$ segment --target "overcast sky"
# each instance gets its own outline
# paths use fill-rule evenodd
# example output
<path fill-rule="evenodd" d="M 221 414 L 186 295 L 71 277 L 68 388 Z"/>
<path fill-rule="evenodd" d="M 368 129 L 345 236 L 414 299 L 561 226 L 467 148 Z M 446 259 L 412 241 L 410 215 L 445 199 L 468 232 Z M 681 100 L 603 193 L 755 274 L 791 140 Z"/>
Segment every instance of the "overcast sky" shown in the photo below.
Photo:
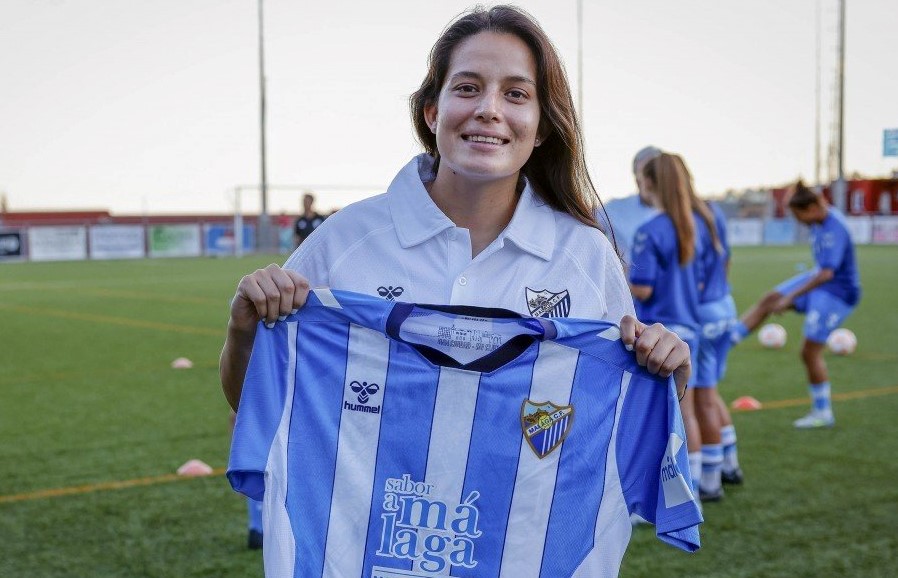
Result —
<path fill-rule="evenodd" d="M 116 212 L 230 212 L 234 187 L 260 182 L 257 0 L 2 0 L 0 14 L 0 193 L 5 193 L 10 210 L 103 208 Z M 822 122 L 824 146 L 829 143 L 836 44 L 836 0 L 681 0 L 583 0 L 583 113 L 589 165 L 603 199 L 625 195 L 633 189 L 630 158 L 643 145 L 652 144 L 683 154 L 702 194 L 718 194 L 727 189 L 781 184 L 798 176 L 814 179 L 817 5 L 822 18 Z M 418 149 L 408 116 L 407 99 L 424 75 L 426 55 L 445 24 L 474 2 L 413 0 L 345 1 L 265 0 L 269 184 L 289 186 L 326 185 L 319 202 L 325 209 L 382 189 Z M 898 8 L 893 0 L 847 0 L 845 171 L 884 176 L 898 167 L 898 158 L 882 158 L 882 129 L 898 127 L 898 64 L 895 41 Z M 577 87 L 577 0 L 530 0 L 517 2 L 539 20 L 563 55 L 575 94 Z M 273 190 L 269 202 L 271 212 L 299 210 L 297 190 Z M 244 211 L 258 211 L 258 193 L 244 192 Z"/>

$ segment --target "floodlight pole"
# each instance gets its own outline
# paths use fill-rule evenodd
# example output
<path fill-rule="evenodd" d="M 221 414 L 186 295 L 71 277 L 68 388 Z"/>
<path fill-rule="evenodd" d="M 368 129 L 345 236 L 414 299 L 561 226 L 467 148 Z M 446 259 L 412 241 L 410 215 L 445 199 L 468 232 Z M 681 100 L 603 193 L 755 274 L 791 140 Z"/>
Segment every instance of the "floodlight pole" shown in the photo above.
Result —
<path fill-rule="evenodd" d="M 840 0 L 839 5 L 839 44 L 838 87 L 839 94 L 838 103 L 838 175 L 839 180 L 844 180 L 843 152 L 844 148 L 844 76 L 846 28 L 845 17 L 845 0 Z"/>
<path fill-rule="evenodd" d="M 814 184 L 818 187 L 821 183 L 821 153 L 820 149 L 821 137 L 820 117 L 821 115 L 821 13 L 820 0 L 817 0 L 815 4 L 816 40 L 816 51 L 815 56 L 816 64 L 815 87 L 815 148 L 814 152 L 815 168 L 814 173 L 815 177 Z"/>
<path fill-rule="evenodd" d="M 839 29 L 837 86 L 838 96 L 837 123 L 837 179 L 832 188 L 832 195 L 835 206 L 842 210 L 847 210 L 847 185 L 844 175 L 844 76 L 845 50 L 845 32 L 846 28 L 845 15 L 845 0 L 839 0 Z"/>
<path fill-rule="evenodd" d="M 260 248 L 264 250 L 270 250 L 270 221 L 268 213 L 268 193 L 266 147 L 266 88 L 264 46 L 264 23 L 263 0 L 258 0 L 258 27 L 259 61 L 260 114 L 260 154 L 261 170 L 260 174 L 261 210 L 259 218 L 259 232 Z"/>

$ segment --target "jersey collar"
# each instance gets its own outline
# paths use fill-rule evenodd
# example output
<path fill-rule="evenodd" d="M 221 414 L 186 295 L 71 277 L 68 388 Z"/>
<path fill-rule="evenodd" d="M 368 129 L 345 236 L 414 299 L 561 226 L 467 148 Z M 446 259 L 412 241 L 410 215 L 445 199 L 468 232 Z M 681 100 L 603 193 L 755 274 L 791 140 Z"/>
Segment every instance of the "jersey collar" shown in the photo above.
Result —
<path fill-rule="evenodd" d="M 384 332 L 392 339 L 406 343 L 434 365 L 485 373 L 492 372 L 521 356 L 534 342 L 557 338 L 557 329 L 551 321 L 540 318 L 525 318 L 515 312 L 502 309 L 452 305 L 430 305 L 395 302 L 384 322 Z M 404 338 L 401 332 L 402 324 L 414 313 L 425 313 L 429 310 L 446 312 L 452 315 L 491 319 L 512 319 L 519 328 L 520 333 L 510 338 L 497 349 L 467 363 L 460 362 L 449 355 L 428 345 L 426 341 L 417 343 Z"/>
<path fill-rule="evenodd" d="M 434 158 L 423 152 L 411 160 L 396 176 L 388 188 L 388 201 L 395 228 L 402 248 L 407 248 L 423 243 L 455 225 L 436 205 L 428 194 L 424 184 L 434 179 L 433 168 Z M 510 223 L 496 240 L 502 245 L 507 239 L 523 250 L 548 261 L 554 250 L 556 233 L 555 212 L 532 189 L 528 181 L 525 186 Z"/>

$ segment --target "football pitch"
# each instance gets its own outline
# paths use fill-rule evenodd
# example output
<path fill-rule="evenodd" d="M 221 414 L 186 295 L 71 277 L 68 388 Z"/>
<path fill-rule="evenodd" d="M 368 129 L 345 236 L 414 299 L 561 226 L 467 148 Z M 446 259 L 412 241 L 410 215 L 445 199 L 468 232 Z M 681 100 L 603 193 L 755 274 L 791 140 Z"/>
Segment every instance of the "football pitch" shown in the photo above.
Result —
<path fill-rule="evenodd" d="M 194 259 L 0 264 L 0 577 L 261 577 L 261 552 L 247 550 L 245 501 L 231 490 L 222 474 L 229 449 L 228 410 L 218 382 L 218 357 L 227 321 L 229 300 L 241 275 L 282 257 L 257 256 L 238 259 Z M 789 338 L 784 350 L 764 350 L 753 336 L 733 351 L 721 392 L 726 400 L 749 394 L 764 403 L 760 411 L 734 413 L 745 485 L 731 488 L 721 503 L 706 504 L 701 550 L 691 556 L 658 541 L 651 526 L 637 527 L 622 566 L 622 577 L 887 577 L 898 573 L 898 247 L 858 247 L 864 295 L 858 308 L 845 324 L 858 336 L 858 350 L 849 357 L 828 356 L 837 425 L 823 431 L 796 431 L 790 423 L 808 409 L 804 370 L 798 358 L 802 318 L 791 313 L 774 319 L 787 329 Z M 770 287 L 811 263 L 809 247 L 736 248 L 730 273 L 740 312 Z M 176 468 L 195 457 L 215 467 L 215 476 L 185 479 L 174 475 Z M 194 361 L 192 369 L 172 369 L 170 363 L 180 356 Z"/>

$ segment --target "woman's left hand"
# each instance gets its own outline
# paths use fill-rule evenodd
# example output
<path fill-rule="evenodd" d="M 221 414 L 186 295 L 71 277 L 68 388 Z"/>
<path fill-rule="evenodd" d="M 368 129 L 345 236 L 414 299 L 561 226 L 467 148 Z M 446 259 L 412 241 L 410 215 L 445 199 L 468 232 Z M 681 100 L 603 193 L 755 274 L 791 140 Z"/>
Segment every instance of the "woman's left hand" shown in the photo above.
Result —
<path fill-rule="evenodd" d="M 665 378 L 673 375 L 679 398 L 685 393 L 687 382 L 691 374 L 691 362 L 689 346 L 678 336 L 659 322 L 649 326 L 639 321 L 631 315 L 625 315 L 620 321 L 621 339 L 627 349 L 635 352 L 637 362 L 651 373 Z"/>

